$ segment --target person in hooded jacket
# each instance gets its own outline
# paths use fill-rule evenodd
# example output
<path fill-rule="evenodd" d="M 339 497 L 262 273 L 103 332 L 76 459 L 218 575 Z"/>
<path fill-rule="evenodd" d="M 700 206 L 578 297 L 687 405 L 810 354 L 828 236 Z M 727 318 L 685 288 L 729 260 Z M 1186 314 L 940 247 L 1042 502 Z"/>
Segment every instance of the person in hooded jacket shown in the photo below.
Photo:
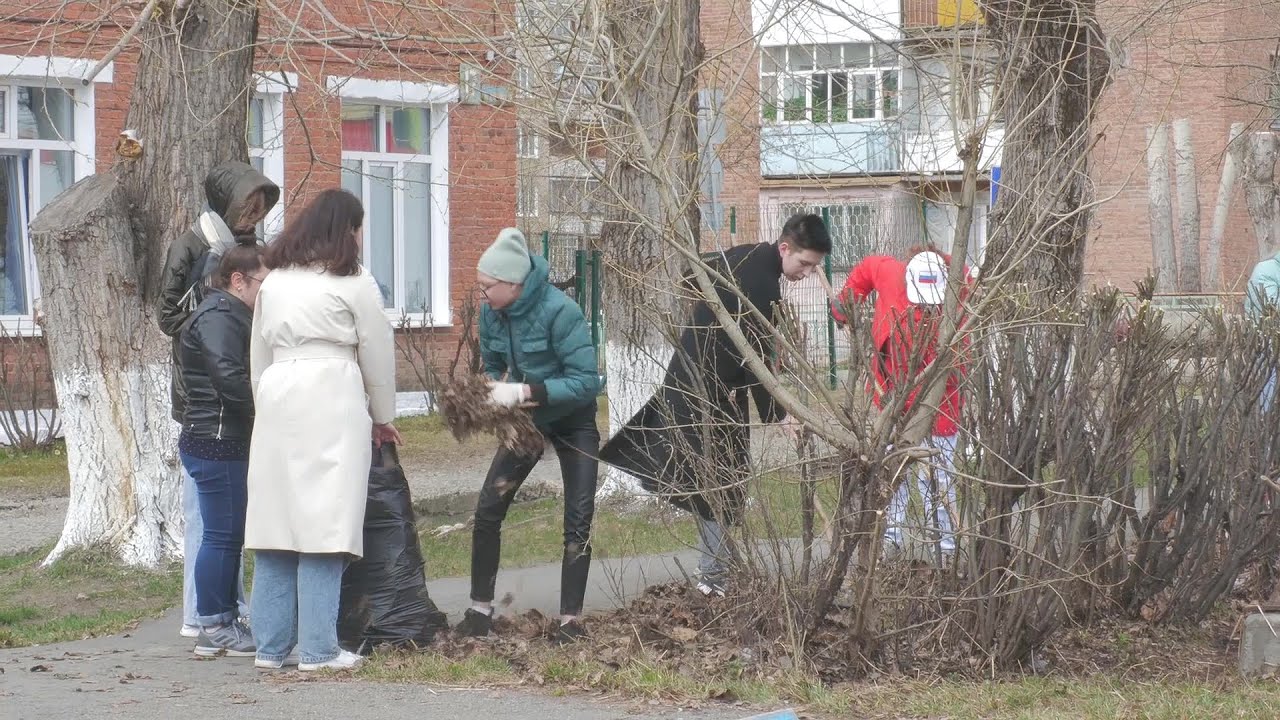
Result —
<path fill-rule="evenodd" d="M 204 179 L 206 205 L 192 226 L 169 245 L 162 274 L 161 287 L 156 310 L 160 329 L 173 339 L 171 385 L 171 413 L 176 422 L 183 423 L 187 396 L 180 367 L 180 335 L 182 328 L 202 298 L 205 280 L 221 256 L 235 244 L 258 244 L 254 228 L 278 202 L 281 191 L 275 184 L 247 163 L 232 161 L 215 166 Z M 188 472 L 183 467 L 184 558 L 183 637 L 196 638 L 200 634 L 197 618 L 194 570 L 203 531 L 199 510 L 197 489 Z M 247 609 L 242 589 L 239 593 L 242 616 Z"/>
<path fill-rule="evenodd" d="M 490 403 L 501 406 L 530 408 L 533 421 L 556 450 L 561 467 L 564 489 L 564 549 L 562 561 L 560 619 L 556 643 L 572 642 L 586 634 L 580 621 L 591 557 L 590 537 L 597 483 L 599 435 L 596 423 L 597 399 L 600 388 L 596 351 L 581 307 L 549 283 L 547 261 L 530 254 L 522 232 L 507 227 L 479 259 L 477 277 L 486 301 L 480 316 L 479 338 L 485 373 L 492 381 Z M 501 548 L 501 526 L 516 493 L 541 458 L 525 457 L 499 447 L 481 490 L 475 514 L 471 567 L 471 605 L 457 629 L 464 636 L 486 636 L 491 631 L 494 595 Z"/>
<path fill-rule="evenodd" d="M 233 656 L 254 656 L 255 650 L 250 633 L 241 620 L 237 599 L 240 584 L 246 510 L 249 445 L 255 416 L 249 364 L 250 332 L 257 293 L 266 275 L 258 245 L 235 245 L 223 255 L 212 279 L 212 287 L 185 325 L 180 337 L 181 370 L 188 396 L 179 446 L 181 460 L 197 487 L 203 532 L 195 565 L 198 623 L 201 629 L 194 653 L 200 657 Z"/>
<path fill-rule="evenodd" d="M 930 247 L 914 247 L 907 254 L 907 261 L 888 255 L 866 256 L 853 268 L 831 311 L 835 320 L 841 327 L 849 321 L 844 311 L 848 303 L 866 301 L 874 296 L 872 331 L 872 393 L 875 406 L 881 409 L 894 391 L 909 388 L 902 412 L 906 413 L 917 399 L 919 375 L 937 358 L 937 342 L 950 257 Z M 928 444 L 940 453 L 928 468 L 914 475 L 929 524 L 936 528 L 938 548 L 945 556 L 955 552 L 954 520 L 956 496 L 951 477 L 963 403 L 960 387 L 963 365 L 948 374 Z M 902 549 L 911 482 L 900 483 L 892 497 L 886 521 L 885 538 L 891 548 Z"/>
<path fill-rule="evenodd" d="M 705 595 L 724 596 L 728 582 L 730 553 L 725 528 L 740 522 L 751 467 L 748 395 L 753 397 L 761 422 L 778 423 L 795 442 L 799 428 L 756 377 L 706 301 L 696 301 L 688 327 L 682 331 L 661 387 L 637 414 L 601 448 L 601 460 L 639 479 L 646 490 L 697 516 L 700 558 L 696 588 Z M 768 359 L 773 347 L 771 328 L 759 318 L 774 321 L 776 307 L 782 300 L 781 279 L 800 282 L 814 273 L 832 248 L 830 234 L 820 215 L 799 213 L 786 220 L 777 242 L 735 246 L 706 258 L 709 264 L 737 287 L 717 284 L 719 300 L 737 322 L 756 354 Z M 694 298 L 701 294 L 689 279 L 685 286 Z"/>
<path fill-rule="evenodd" d="M 1256 322 L 1280 305 L 1280 253 L 1263 259 L 1254 266 L 1247 284 L 1244 307 L 1246 316 Z M 1277 380 L 1277 371 L 1273 368 L 1268 375 L 1268 379 L 1260 395 L 1260 404 L 1264 412 L 1270 410 L 1276 394 Z"/>

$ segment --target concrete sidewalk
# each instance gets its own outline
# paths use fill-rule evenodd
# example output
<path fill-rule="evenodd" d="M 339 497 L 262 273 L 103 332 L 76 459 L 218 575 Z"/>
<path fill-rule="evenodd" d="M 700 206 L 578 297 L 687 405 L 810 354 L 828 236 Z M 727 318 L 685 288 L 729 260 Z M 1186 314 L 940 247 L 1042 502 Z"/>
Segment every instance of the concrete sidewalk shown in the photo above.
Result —
<path fill-rule="evenodd" d="M 551 697 L 537 692 L 468 689 L 331 680 L 300 680 L 296 674 L 264 673 L 253 669 L 251 659 L 195 660 L 191 653 L 192 641 L 179 638 L 180 613 L 172 611 L 159 620 L 148 622 L 129 635 L 0 652 L 0 717 L 15 720 L 88 717 L 151 720 L 186 717 L 201 720 L 315 718 L 420 718 L 481 717 L 521 720 L 653 720 L 672 718 L 737 720 L 753 713 L 741 708 L 684 711 L 639 703 L 621 704 L 583 696 Z M 654 556 L 599 560 L 594 564 L 587 599 L 588 610 L 610 610 L 643 592 L 646 586 L 684 578 L 675 560 L 689 570 L 696 565 L 696 553 L 687 551 Z M 496 596 L 511 595 L 511 603 L 498 614 L 517 614 L 534 608 L 553 617 L 558 611 L 560 565 L 553 564 L 501 572 Z M 434 581 L 428 585 L 435 602 L 456 622 L 469 604 L 469 579 L 459 578 Z"/>

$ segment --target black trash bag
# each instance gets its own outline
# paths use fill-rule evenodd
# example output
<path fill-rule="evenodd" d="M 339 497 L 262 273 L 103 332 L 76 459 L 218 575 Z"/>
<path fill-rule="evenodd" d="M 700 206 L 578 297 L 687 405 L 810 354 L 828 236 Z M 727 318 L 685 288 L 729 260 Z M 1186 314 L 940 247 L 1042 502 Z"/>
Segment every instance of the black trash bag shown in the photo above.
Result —
<path fill-rule="evenodd" d="M 348 566 L 343 576 L 338 625 L 340 646 L 350 651 L 365 654 L 382 645 L 404 648 L 420 648 L 431 644 L 437 631 L 447 627 L 447 618 L 430 598 L 426 586 L 424 561 L 420 549 L 408 482 L 400 465 L 395 445 L 388 444 L 373 451 L 363 532 L 364 557 Z"/>

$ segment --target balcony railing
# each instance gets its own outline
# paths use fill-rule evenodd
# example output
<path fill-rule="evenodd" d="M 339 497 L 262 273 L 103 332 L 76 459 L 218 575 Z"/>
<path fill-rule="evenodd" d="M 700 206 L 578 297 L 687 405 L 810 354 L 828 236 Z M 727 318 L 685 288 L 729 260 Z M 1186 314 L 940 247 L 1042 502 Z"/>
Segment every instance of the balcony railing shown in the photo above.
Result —
<path fill-rule="evenodd" d="M 901 10 L 903 28 L 908 30 L 942 28 L 983 22 L 982 14 L 978 6 L 977 0 L 901 0 L 902 5 Z"/>
<path fill-rule="evenodd" d="M 796 123 L 762 126 L 761 131 L 761 174 L 766 177 L 847 175 L 899 172 L 902 168 L 902 140 L 897 121 L 870 121 L 826 124 Z"/>

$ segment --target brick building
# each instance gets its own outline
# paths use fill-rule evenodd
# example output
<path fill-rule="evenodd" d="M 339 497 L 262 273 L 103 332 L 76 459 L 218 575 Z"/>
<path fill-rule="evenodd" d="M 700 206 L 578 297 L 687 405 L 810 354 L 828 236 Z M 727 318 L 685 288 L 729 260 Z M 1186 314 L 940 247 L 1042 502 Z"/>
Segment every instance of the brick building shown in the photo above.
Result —
<path fill-rule="evenodd" d="M 289 21 L 262 10 L 254 86 L 243 97 L 249 111 L 247 134 L 251 161 L 283 188 L 282 201 L 261 228 L 268 238 L 279 230 L 287 214 L 319 190 L 342 185 L 362 198 L 366 207 L 365 261 L 381 285 L 389 318 L 401 326 L 401 386 L 416 386 L 421 364 L 432 342 L 452 355 L 460 313 L 473 293 L 475 261 L 501 228 L 515 222 L 516 116 L 508 104 L 477 102 L 459 89 L 464 66 L 502 72 L 484 46 L 448 41 L 374 39 L 376 33 L 414 37 L 428 28 L 439 38 L 466 37 L 478 28 L 497 36 L 510 25 L 509 6 L 502 3 L 462 1 L 420 9 L 374 28 L 360 6 L 332 4 L 334 16 L 322 17 L 311 7 L 281 6 Z M 0 119 L 0 232 L 5 247 L 0 256 L 0 319 L 9 335 L 37 335 L 31 314 L 40 294 L 26 227 L 45 202 L 75 181 L 112 165 L 114 142 L 125 121 L 138 51 L 131 47 L 103 67 L 86 85 L 83 81 L 114 46 L 127 19 L 102 20 L 90 3 L 69 3 L 52 9 L 7 1 L 0 26 Z M 32 357 L 36 343 L 10 343 L 6 347 L 5 368 L 48 361 Z"/>
<path fill-rule="evenodd" d="M 1114 82 L 1103 92 L 1095 129 L 1102 137 L 1092 158 L 1097 197 L 1103 200 L 1095 216 L 1095 230 L 1087 247 L 1086 272 L 1094 282 L 1109 281 L 1128 291 L 1152 266 L 1146 159 L 1148 126 L 1186 118 L 1191 122 L 1200 198 L 1202 247 L 1208 242 L 1231 123 L 1244 123 L 1246 133 L 1276 128 L 1276 42 L 1274 28 L 1280 25 L 1280 4 L 1224 0 L 1156 5 L 1138 0 L 1119 0 L 1099 3 L 1101 23 L 1113 46 Z M 1237 181 L 1222 251 L 1222 288 L 1239 292 L 1257 258 L 1257 244 L 1240 180 Z"/>

